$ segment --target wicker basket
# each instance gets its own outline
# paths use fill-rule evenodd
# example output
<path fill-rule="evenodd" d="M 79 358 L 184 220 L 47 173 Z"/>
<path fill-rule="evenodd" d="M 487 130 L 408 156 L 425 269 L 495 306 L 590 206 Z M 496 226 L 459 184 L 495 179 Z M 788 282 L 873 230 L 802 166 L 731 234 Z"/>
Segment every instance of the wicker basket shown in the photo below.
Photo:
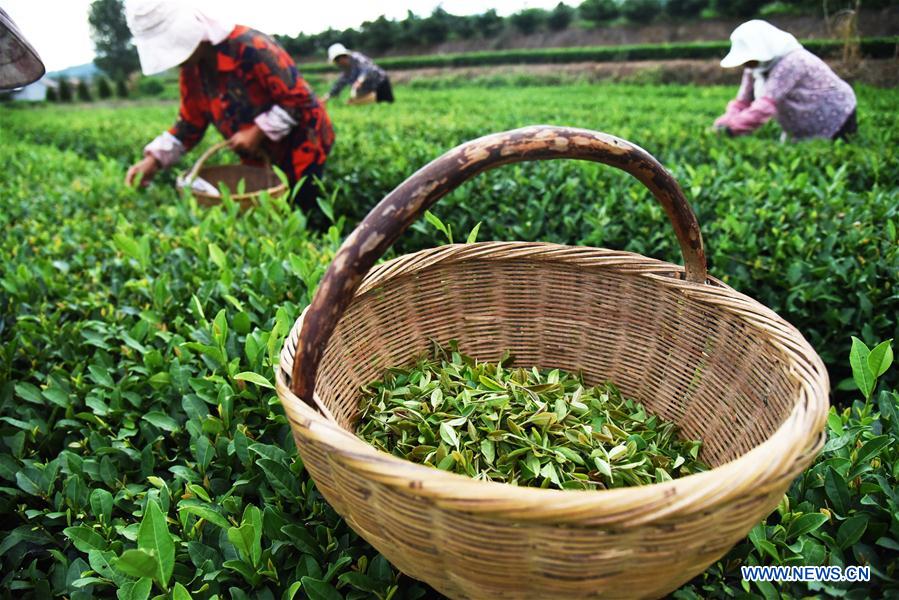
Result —
<path fill-rule="evenodd" d="M 758 302 L 707 276 L 704 251 L 696 219 L 676 182 L 652 156 L 626 141 L 592 131 L 540 126 L 492 135 L 463 144 L 421 169 L 378 204 L 342 245 L 310 305 L 296 323 L 283 348 L 276 375 L 278 394 L 289 418 L 300 455 L 322 494 L 353 528 L 405 574 L 424 581 L 451 598 L 659 598 L 703 571 L 775 508 L 793 479 L 809 465 L 822 443 L 829 385 L 822 361 L 795 328 Z M 381 377 L 386 367 L 406 364 L 430 348 L 429 340 L 459 340 L 461 351 L 491 361 L 510 348 L 520 365 L 582 372 L 588 384 L 612 379 L 626 395 L 644 402 L 648 409 L 678 423 L 689 437 L 704 440 L 702 456 L 714 469 L 661 484 L 600 491 L 556 491 L 480 481 L 412 463 L 376 450 L 353 434 L 360 386 Z M 686 268 L 626 252 L 538 243 L 496 242 L 444 246 L 396 258 L 368 272 L 382 254 L 425 209 L 472 176 L 501 164 L 553 158 L 573 158 L 602 162 L 627 171 L 647 186 L 665 209 L 680 243 Z"/>
<path fill-rule="evenodd" d="M 280 197 L 288 191 L 288 187 L 282 182 L 270 166 L 230 165 L 204 166 L 206 161 L 214 154 L 228 145 L 226 140 L 212 146 L 201 155 L 193 167 L 182 179 L 196 199 L 199 205 L 208 207 L 221 204 L 221 197 L 190 188 L 190 183 L 198 176 L 218 188 L 223 184 L 231 193 L 231 197 L 243 211 L 257 204 L 260 195 L 266 191 L 272 198 Z M 242 179 L 244 183 L 244 193 L 235 193 Z"/>

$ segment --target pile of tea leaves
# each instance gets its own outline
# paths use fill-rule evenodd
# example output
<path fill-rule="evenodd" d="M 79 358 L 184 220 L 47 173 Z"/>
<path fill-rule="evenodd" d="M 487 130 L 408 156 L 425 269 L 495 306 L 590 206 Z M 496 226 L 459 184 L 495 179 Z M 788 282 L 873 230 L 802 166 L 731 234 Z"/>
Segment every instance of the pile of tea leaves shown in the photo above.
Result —
<path fill-rule="evenodd" d="M 624 398 L 613 383 L 587 387 L 581 377 L 555 369 L 547 371 L 511 367 L 512 357 L 507 353 L 498 363 L 480 362 L 461 353 L 452 342 L 448 350 L 436 345 L 431 356 L 420 358 L 412 367 L 388 369 L 383 379 L 364 387 L 357 435 L 377 448 L 411 461 L 481 479 L 526 486 L 567 489 L 601 489 L 650 484 L 706 470 L 708 466 L 697 459 L 702 442 L 680 440 L 676 424 L 647 413 L 642 404 Z"/>

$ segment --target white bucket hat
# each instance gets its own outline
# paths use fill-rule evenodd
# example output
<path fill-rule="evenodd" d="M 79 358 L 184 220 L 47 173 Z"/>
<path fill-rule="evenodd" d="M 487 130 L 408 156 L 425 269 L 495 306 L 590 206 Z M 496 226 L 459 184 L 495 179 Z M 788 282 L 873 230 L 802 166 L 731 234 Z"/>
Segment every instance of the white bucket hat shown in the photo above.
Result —
<path fill-rule="evenodd" d="M 145 75 L 152 75 L 180 65 L 189 58 L 201 42 L 206 41 L 216 44 L 224 40 L 234 28 L 233 24 L 220 22 L 208 17 L 189 2 L 169 0 L 126 0 L 125 9 L 127 24 L 133 36 L 140 60 L 142 70 Z"/>
<path fill-rule="evenodd" d="M 793 51 L 803 47 L 793 35 L 778 28 L 763 20 L 752 20 L 738 26 L 730 36 L 731 44 L 731 50 L 721 61 L 721 66 L 725 68 L 739 67 L 749 61 L 757 61 L 764 63 L 780 58 Z"/>
<path fill-rule="evenodd" d="M 338 57 L 344 55 L 348 55 L 349 53 L 348 49 L 341 43 L 333 43 L 328 49 L 328 57 L 330 62 L 334 62 Z"/>

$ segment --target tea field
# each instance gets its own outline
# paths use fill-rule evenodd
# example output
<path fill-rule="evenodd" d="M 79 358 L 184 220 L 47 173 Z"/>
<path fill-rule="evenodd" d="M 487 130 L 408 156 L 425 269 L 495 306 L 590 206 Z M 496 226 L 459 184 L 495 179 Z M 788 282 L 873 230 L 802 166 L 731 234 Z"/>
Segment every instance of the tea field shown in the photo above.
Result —
<path fill-rule="evenodd" d="M 338 135 L 324 184 L 324 209 L 307 218 L 274 201 L 240 217 L 233 205 L 207 211 L 176 195 L 169 172 L 144 191 L 123 188 L 124 171 L 146 142 L 172 121 L 178 108 L 172 102 L 0 109 L 0 399 L 0 598 L 354 598 L 421 598 L 434 592 L 399 574 L 329 509 L 296 457 L 288 425 L 272 388 L 272 372 L 283 337 L 306 304 L 341 240 L 377 201 L 420 166 L 461 141 L 491 132 L 536 123 L 577 126 L 608 132 L 633 141 L 655 155 L 679 180 L 700 218 L 712 274 L 771 307 L 799 328 L 825 360 L 835 389 L 825 452 L 794 484 L 776 512 L 722 560 L 675 594 L 677 598 L 800 597 L 819 595 L 899 597 L 899 400 L 895 367 L 874 378 L 892 354 L 880 345 L 872 368 L 859 341 L 850 367 L 852 335 L 871 347 L 899 336 L 899 151 L 899 89 L 858 88 L 860 135 L 851 143 L 780 144 L 773 123 L 751 138 L 727 139 L 707 131 L 736 88 L 574 84 L 561 86 L 466 86 L 450 89 L 399 88 L 393 106 L 328 106 Z M 677 262 L 677 245 L 660 209 L 636 181 L 600 165 L 559 161 L 505 167 L 479 177 L 445 199 L 434 211 L 459 242 L 480 223 L 478 240 L 542 240 L 625 249 Z M 866 584 L 751 584 L 741 581 L 739 566 L 748 564 L 871 565 L 872 581 Z M 422 221 L 402 238 L 400 253 L 446 242 L 447 235 Z M 204 148 L 219 137 L 210 131 Z"/>

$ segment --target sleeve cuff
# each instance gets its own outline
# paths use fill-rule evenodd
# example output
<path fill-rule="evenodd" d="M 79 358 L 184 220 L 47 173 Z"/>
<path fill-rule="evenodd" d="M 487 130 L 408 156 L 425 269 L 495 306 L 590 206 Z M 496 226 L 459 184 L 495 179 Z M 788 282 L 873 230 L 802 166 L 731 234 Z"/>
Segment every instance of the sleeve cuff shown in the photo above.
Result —
<path fill-rule="evenodd" d="M 180 140 L 169 132 L 165 131 L 144 147 L 144 155 L 148 154 L 154 157 L 160 164 L 163 168 L 167 168 L 178 162 L 185 152 L 184 146 Z"/>
<path fill-rule="evenodd" d="M 257 116 L 254 120 L 255 123 L 270 140 L 277 142 L 284 138 L 297 123 L 282 107 L 275 105 L 268 111 Z"/>
<path fill-rule="evenodd" d="M 735 135 L 738 135 L 751 132 L 765 123 L 777 114 L 777 110 L 776 105 L 773 100 L 768 97 L 764 97 L 755 101 L 746 109 L 733 117 L 729 120 L 728 125 Z"/>
<path fill-rule="evenodd" d="M 716 119 L 714 123 L 715 126 L 727 126 L 732 118 L 740 114 L 744 110 L 750 106 L 750 103 L 742 100 L 737 99 L 729 102 L 723 115 Z"/>

